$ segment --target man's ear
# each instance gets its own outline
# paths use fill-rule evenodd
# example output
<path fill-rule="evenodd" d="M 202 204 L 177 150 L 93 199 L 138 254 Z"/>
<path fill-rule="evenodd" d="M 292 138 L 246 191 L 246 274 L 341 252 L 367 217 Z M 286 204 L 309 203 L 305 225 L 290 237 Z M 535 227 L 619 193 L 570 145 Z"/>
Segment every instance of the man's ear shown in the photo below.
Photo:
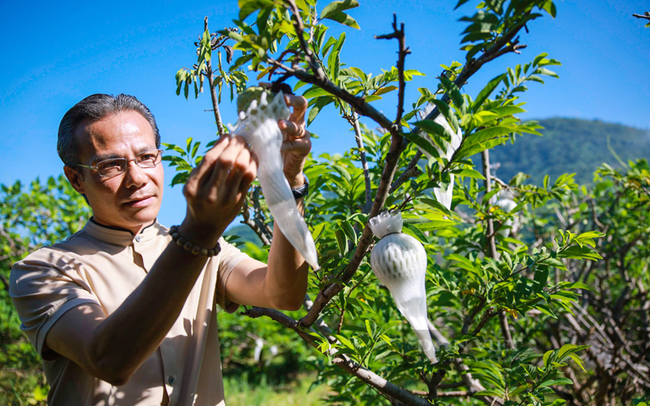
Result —
<path fill-rule="evenodd" d="M 64 172 L 72 187 L 79 193 L 85 195 L 85 191 L 82 182 L 84 180 L 81 171 L 68 165 L 64 165 Z"/>

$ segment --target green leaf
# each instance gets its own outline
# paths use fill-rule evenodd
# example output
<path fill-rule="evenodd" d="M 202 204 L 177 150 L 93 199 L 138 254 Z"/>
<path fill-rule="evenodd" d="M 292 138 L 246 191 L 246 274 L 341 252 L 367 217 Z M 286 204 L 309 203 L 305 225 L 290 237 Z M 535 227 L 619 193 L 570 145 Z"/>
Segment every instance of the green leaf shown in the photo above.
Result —
<path fill-rule="evenodd" d="M 341 12 L 337 13 L 335 13 L 331 14 L 325 18 L 335 21 L 347 26 L 352 27 L 350 28 L 360 29 L 360 27 L 355 19 L 349 15 L 345 13 Z"/>
<path fill-rule="evenodd" d="M 450 142 L 452 138 L 452 136 L 445 127 L 437 123 L 433 120 L 424 120 L 413 123 L 418 127 L 424 131 L 432 135 L 435 135 L 444 139 L 445 141 Z M 446 145 L 439 145 L 442 149 L 446 149 Z"/>
<path fill-rule="evenodd" d="M 404 223 L 403 225 L 405 233 L 410 234 L 422 243 L 426 244 L 428 243 L 428 239 L 424 233 L 418 228 L 410 224 Z"/>
<path fill-rule="evenodd" d="M 475 100 L 473 104 L 472 111 L 477 112 L 479 108 L 480 108 L 490 95 L 502 81 L 506 78 L 507 74 L 505 73 L 498 76 L 489 81 L 487 85 L 480 91 Z"/>
<path fill-rule="evenodd" d="M 485 180 L 485 177 L 479 172 L 473 169 L 472 169 L 467 168 L 463 169 L 459 172 L 455 172 L 455 175 L 462 177 L 477 178 L 475 179 Z"/>
<path fill-rule="evenodd" d="M 535 72 L 538 74 L 540 74 L 556 78 L 559 78 L 559 75 L 556 73 L 548 69 L 543 67 L 539 67 Z"/>
<path fill-rule="evenodd" d="M 458 119 L 448 104 L 438 99 L 433 98 L 428 100 L 431 103 L 435 105 L 450 125 L 454 132 L 458 132 L 459 126 Z"/>
<path fill-rule="evenodd" d="M 359 7 L 359 4 L 357 0 L 344 0 L 342 1 L 334 1 L 323 8 L 321 12 L 320 19 L 328 18 L 332 14 L 338 13 L 346 10 L 354 8 Z"/>
<path fill-rule="evenodd" d="M 554 353 L 554 350 L 550 350 L 546 352 L 543 357 L 543 363 L 544 367 L 546 367 L 548 366 L 548 362 L 550 358 Z"/>
<path fill-rule="evenodd" d="M 566 378 L 561 378 L 553 380 L 545 381 L 537 387 L 542 388 L 555 385 L 572 385 L 573 383 L 574 382 L 570 379 Z"/>
<path fill-rule="evenodd" d="M 336 241 L 337 240 L 338 249 L 340 253 L 344 254 L 348 252 L 348 241 L 347 237 L 344 232 L 340 229 L 335 230 Z"/>
<path fill-rule="evenodd" d="M 352 350 L 355 350 L 355 348 L 351 341 L 345 337 L 337 334 L 336 337 L 339 341 L 347 347 Z"/>
<path fill-rule="evenodd" d="M 238 5 L 240 9 L 239 15 L 239 19 L 242 21 L 251 14 L 260 9 L 266 6 L 273 5 L 273 0 L 239 0 Z"/>
<path fill-rule="evenodd" d="M 463 143 L 463 149 L 468 148 L 472 146 L 489 140 L 502 138 L 508 135 L 512 132 L 512 128 L 508 126 L 496 126 L 488 128 L 473 133 L 466 136 Z"/>
<path fill-rule="evenodd" d="M 549 272 L 548 268 L 544 267 L 543 269 L 539 269 L 535 272 L 534 279 L 536 283 L 534 287 L 534 292 L 536 293 L 540 293 L 547 284 L 547 283 Z"/>
<path fill-rule="evenodd" d="M 445 75 L 441 75 L 440 78 L 442 84 L 448 93 L 450 97 L 456 106 L 461 112 L 462 114 L 466 114 L 466 107 L 460 90 L 457 85 L 448 79 Z"/>
<path fill-rule="evenodd" d="M 328 57 L 328 67 L 330 71 L 330 76 L 332 80 L 337 81 L 339 76 L 340 62 L 340 54 L 341 50 L 346 38 L 345 32 L 342 32 L 336 42 L 333 46 L 329 56 Z"/>
<path fill-rule="evenodd" d="M 365 322 L 366 330 L 369 336 L 371 337 L 373 336 L 371 324 L 370 325 L 370 320 L 366 319 Z"/>
<path fill-rule="evenodd" d="M 557 13 L 555 4 L 554 4 L 552 0 L 548 0 L 542 7 L 543 11 L 544 10 L 550 15 L 554 18 L 556 17 L 556 13 Z"/>
<path fill-rule="evenodd" d="M 576 354 L 572 353 L 568 356 L 585 372 L 587 372 L 584 367 L 582 361 Z"/>
<path fill-rule="evenodd" d="M 307 90 L 301 95 L 307 99 L 311 99 L 317 97 L 327 96 L 331 96 L 331 94 L 325 90 L 317 86 L 313 86 Z"/>
<path fill-rule="evenodd" d="M 597 252 L 590 248 L 585 246 L 581 247 L 576 245 L 575 246 L 571 246 L 563 250 L 558 252 L 557 256 L 560 258 L 585 259 L 596 261 L 603 258 Z"/>
<path fill-rule="evenodd" d="M 538 304 L 532 307 L 551 317 L 555 319 L 557 319 L 557 317 L 553 311 L 547 306 L 542 304 Z"/>
<path fill-rule="evenodd" d="M 568 344 L 563 345 L 558 351 L 557 356 L 558 354 L 558 359 L 559 361 L 563 361 L 565 359 L 568 354 L 573 354 L 577 352 L 581 351 L 589 347 L 590 346 L 584 345 L 577 345 L 568 343 Z"/>
<path fill-rule="evenodd" d="M 349 239 L 350 240 L 354 242 L 354 244 L 357 244 L 358 240 L 358 238 L 357 234 L 352 227 L 349 222 L 346 221 L 341 223 L 341 227 L 344 232 Z"/>
<path fill-rule="evenodd" d="M 319 97 L 316 101 L 311 107 L 307 120 L 308 127 L 315 119 L 322 109 L 329 104 L 332 103 L 332 99 L 328 97 Z"/>
<path fill-rule="evenodd" d="M 386 86 L 381 88 L 374 93 L 376 95 L 382 95 L 398 89 L 398 87 L 396 86 Z"/>
<path fill-rule="evenodd" d="M 438 157 L 439 154 L 436 148 L 427 140 L 420 136 L 414 132 L 403 133 L 403 136 L 413 143 L 425 152 L 429 154 L 434 157 Z"/>

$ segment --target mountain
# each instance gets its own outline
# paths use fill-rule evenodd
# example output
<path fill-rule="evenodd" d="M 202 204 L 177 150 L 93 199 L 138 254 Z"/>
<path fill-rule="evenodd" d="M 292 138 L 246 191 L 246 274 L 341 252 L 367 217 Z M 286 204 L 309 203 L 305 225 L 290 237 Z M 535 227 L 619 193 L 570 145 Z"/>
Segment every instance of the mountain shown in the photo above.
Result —
<path fill-rule="evenodd" d="M 237 225 L 234 221 L 231 226 L 225 231 L 224 236 L 237 236 L 242 243 L 246 241 L 252 242 L 258 246 L 262 247 L 262 242 L 255 232 L 248 226 L 243 224 Z"/>
<path fill-rule="evenodd" d="M 544 127 L 541 131 L 542 137 L 527 134 L 517 138 L 514 144 L 509 143 L 497 147 L 490 152 L 490 162 L 501 164 L 496 171 L 496 176 L 507 182 L 520 171 L 532 176 L 527 182 L 542 185 L 544 174 L 550 174 L 551 182 L 564 173 L 576 173 L 576 181 L 580 184 L 587 184 L 593 181 L 593 171 L 603 163 L 607 163 L 614 167 L 620 167 L 618 160 L 608 147 L 608 136 L 611 148 L 626 164 L 628 160 L 642 158 L 650 159 L 650 129 L 638 129 L 619 124 L 609 123 L 598 120 L 586 120 L 570 118 L 551 118 L 537 121 Z M 477 156 L 473 160 L 479 167 L 481 157 Z"/>

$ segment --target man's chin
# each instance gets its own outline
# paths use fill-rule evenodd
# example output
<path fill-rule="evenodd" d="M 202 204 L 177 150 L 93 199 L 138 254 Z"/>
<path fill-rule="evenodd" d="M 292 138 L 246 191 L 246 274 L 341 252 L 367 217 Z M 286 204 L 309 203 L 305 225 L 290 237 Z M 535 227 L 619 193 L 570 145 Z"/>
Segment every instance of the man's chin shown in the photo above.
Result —
<path fill-rule="evenodd" d="M 160 207 L 159 205 L 149 205 L 144 207 L 138 208 L 129 208 L 128 212 L 124 214 L 130 224 L 146 226 L 152 224 L 156 219 L 158 215 Z M 134 209 L 136 209 L 134 213 Z"/>

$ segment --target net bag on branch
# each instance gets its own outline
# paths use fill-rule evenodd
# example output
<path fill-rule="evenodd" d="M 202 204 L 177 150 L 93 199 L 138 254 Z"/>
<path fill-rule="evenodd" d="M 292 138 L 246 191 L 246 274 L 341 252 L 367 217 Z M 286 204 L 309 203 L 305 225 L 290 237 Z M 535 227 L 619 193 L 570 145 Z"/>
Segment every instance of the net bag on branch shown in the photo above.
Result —
<path fill-rule="evenodd" d="M 462 134 L 459 127 L 455 133 L 442 114 L 439 114 L 433 121 L 443 127 L 451 136 L 450 142 L 444 141 L 445 150 L 442 150 L 438 144 L 432 140 L 431 136 L 425 133 L 422 136 L 427 139 L 438 152 L 440 157 L 450 160 L 457 149 L 459 148 L 462 141 Z M 445 183 L 441 182 L 439 187 L 432 188 L 435 196 L 436 196 L 437 201 L 449 209 L 451 208 L 453 194 L 454 178 L 454 174 L 449 172 L 449 182 Z M 433 110 L 434 105 L 429 105 L 424 111 L 423 116 L 426 116 L 429 112 Z M 423 149 L 419 148 L 423 154 L 429 158 L 429 159 L 433 157 L 430 153 Z"/>
<path fill-rule="evenodd" d="M 235 127 L 231 129 L 231 134 L 243 136 L 257 156 L 259 162 L 258 177 L 266 202 L 275 222 L 289 242 L 305 259 L 315 270 L 319 269 L 317 254 L 314 241 L 303 218 L 298 209 L 289 184 L 284 174 L 281 150 L 283 135 L 278 125 L 278 120 L 290 118 L 290 111 L 287 106 L 282 92 L 273 95 L 269 92 L 258 88 L 253 88 L 242 93 L 237 101 L 239 113 L 238 121 Z"/>
<path fill-rule="evenodd" d="M 380 281 L 389 289 L 398 309 L 414 329 L 420 343 L 428 359 L 433 363 L 437 362 L 436 353 L 428 327 L 425 282 L 427 263 L 427 257 L 426 252 L 422 244 L 414 238 L 401 232 L 403 221 L 400 212 L 383 212 L 368 221 L 374 234 L 380 239 L 371 252 L 371 265 L 374 273 Z"/>
<path fill-rule="evenodd" d="M 514 201 L 514 195 L 509 191 L 501 191 L 496 194 L 497 200 L 494 204 L 507 213 L 511 212 L 518 204 Z M 509 237 L 511 233 L 518 231 L 519 226 L 519 222 L 518 218 L 513 219 L 509 219 L 504 222 L 503 226 L 501 226 L 497 232 L 501 235 L 505 237 Z"/>

